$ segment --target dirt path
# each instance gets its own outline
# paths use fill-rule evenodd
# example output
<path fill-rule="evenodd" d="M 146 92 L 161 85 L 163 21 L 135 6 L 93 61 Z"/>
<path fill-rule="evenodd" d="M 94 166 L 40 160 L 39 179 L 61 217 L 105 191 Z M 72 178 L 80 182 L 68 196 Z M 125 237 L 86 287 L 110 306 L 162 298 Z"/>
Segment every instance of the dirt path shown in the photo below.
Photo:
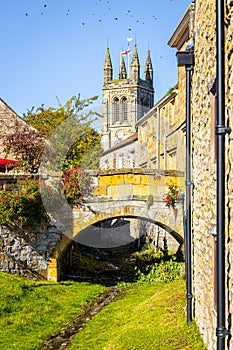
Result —
<path fill-rule="evenodd" d="M 102 309 L 112 301 L 116 296 L 120 294 L 120 291 L 115 287 L 110 288 L 105 294 L 99 296 L 99 298 L 86 306 L 83 313 L 75 318 L 71 321 L 66 324 L 60 331 L 60 332 L 56 334 L 52 334 L 49 340 L 45 341 L 42 346 L 38 347 L 38 349 L 43 350 L 63 350 L 68 349 L 72 340 L 81 330 L 85 328 L 86 324 Z"/>

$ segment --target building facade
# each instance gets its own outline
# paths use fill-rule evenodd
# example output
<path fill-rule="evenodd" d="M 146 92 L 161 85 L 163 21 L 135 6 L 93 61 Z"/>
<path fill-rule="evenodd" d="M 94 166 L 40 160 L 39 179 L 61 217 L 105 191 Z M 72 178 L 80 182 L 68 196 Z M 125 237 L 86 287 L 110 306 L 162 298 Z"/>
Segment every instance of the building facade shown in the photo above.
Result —
<path fill-rule="evenodd" d="M 208 350 L 217 349 L 217 325 L 218 312 L 217 307 L 217 242 L 218 238 L 217 231 L 216 203 L 217 183 L 216 160 L 216 138 L 215 133 L 216 117 L 216 5 L 216 0 L 194 0 L 172 34 L 168 44 L 180 51 L 184 51 L 190 38 L 193 39 L 193 49 L 195 63 L 191 75 L 191 155 L 191 172 L 192 182 L 191 215 L 192 257 L 191 261 L 192 271 L 192 289 L 193 315 Z M 223 254 L 226 268 L 223 273 L 225 282 L 225 303 L 221 304 L 225 311 L 225 326 L 229 334 L 224 334 L 224 349 L 231 350 L 233 345 L 232 335 L 233 291 L 233 232 L 232 221 L 233 215 L 232 211 L 233 205 L 233 174 L 232 170 L 233 156 L 233 146 L 232 141 L 233 119 L 232 111 L 233 99 L 233 43 L 232 39 L 233 25 L 233 5 L 231 1 L 227 0 L 223 2 L 225 7 L 225 19 L 224 23 L 225 35 L 224 47 L 225 53 L 225 125 L 231 128 L 231 133 L 226 135 L 225 152 L 226 171 L 224 177 L 220 180 L 225 182 L 225 250 Z M 180 106 L 185 112 L 185 95 L 186 91 L 185 84 L 185 67 L 178 67 L 178 87 L 180 99 Z M 189 16 L 189 25 L 184 25 Z M 189 28 L 189 36 L 184 27 Z"/>
<path fill-rule="evenodd" d="M 103 152 L 103 154 L 100 160 L 100 168 L 105 170 L 112 169 L 133 168 L 138 167 L 138 133 L 136 132 L 125 139 L 119 142 L 111 148 Z"/>
<path fill-rule="evenodd" d="M 139 167 L 150 169 L 175 170 L 184 171 L 185 167 L 185 154 L 184 150 L 185 140 L 185 114 L 179 104 L 179 94 L 178 85 L 176 85 L 171 89 L 169 90 L 167 94 L 158 101 L 152 109 L 137 122 L 138 134 L 138 163 Z"/>

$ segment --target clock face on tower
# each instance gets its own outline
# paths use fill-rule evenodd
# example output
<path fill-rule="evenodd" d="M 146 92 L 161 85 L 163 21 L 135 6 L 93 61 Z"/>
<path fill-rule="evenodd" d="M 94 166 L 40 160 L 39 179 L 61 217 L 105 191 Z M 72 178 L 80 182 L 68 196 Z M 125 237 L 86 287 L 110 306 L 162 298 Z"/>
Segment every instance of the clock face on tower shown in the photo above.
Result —
<path fill-rule="evenodd" d="M 118 130 L 116 133 L 116 137 L 120 140 L 124 137 L 124 131 L 122 130 Z"/>

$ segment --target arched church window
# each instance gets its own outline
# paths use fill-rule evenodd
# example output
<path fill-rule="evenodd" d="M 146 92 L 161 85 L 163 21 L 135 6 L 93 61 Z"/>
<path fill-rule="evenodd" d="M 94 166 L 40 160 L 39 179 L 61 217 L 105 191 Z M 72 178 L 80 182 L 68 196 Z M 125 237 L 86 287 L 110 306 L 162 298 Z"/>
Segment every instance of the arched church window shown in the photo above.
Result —
<path fill-rule="evenodd" d="M 120 99 L 116 98 L 114 100 L 114 122 L 118 122 L 120 119 L 120 109 L 119 100 Z"/>
<path fill-rule="evenodd" d="M 149 108 L 149 99 L 147 97 L 143 97 L 142 99 L 141 97 L 141 112 L 142 116 L 148 112 Z"/>
<path fill-rule="evenodd" d="M 127 99 L 125 97 L 122 99 L 122 103 L 123 117 L 123 121 L 127 121 L 128 117 L 127 103 Z"/>

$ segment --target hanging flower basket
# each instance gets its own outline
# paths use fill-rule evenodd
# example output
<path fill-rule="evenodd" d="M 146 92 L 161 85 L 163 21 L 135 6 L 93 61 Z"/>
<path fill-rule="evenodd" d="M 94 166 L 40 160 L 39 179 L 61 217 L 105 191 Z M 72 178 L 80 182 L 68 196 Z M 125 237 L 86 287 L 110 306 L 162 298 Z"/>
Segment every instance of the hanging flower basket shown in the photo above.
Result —
<path fill-rule="evenodd" d="M 164 202 L 166 206 L 170 208 L 170 207 L 175 208 L 176 206 L 177 200 L 180 193 L 180 190 L 178 186 L 171 181 L 169 185 L 168 183 L 168 190 L 165 194 L 164 192 L 163 201 Z"/>

